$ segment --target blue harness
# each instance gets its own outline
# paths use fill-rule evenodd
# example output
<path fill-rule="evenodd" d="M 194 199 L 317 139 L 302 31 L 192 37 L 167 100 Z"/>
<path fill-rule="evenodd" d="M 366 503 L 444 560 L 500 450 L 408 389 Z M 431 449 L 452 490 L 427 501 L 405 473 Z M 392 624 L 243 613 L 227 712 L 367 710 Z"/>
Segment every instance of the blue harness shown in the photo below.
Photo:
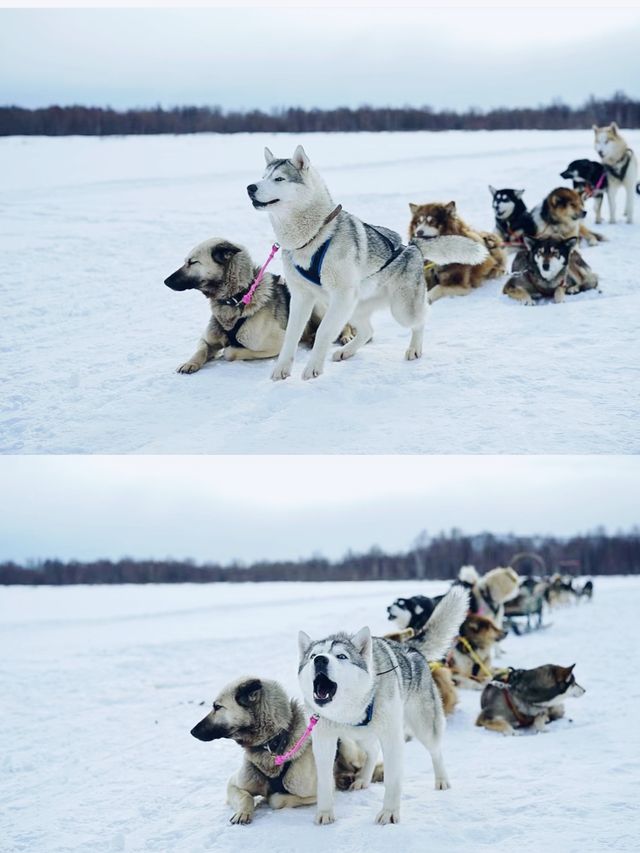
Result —
<path fill-rule="evenodd" d="M 365 716 L 363 720 L 359 723 L 354 725 L 357 727 L 361 727 L 365 726 L 369 724 L 372 718 L 374 705 L 374 701 L 373 698 L 371 702 L 368 706 L 365 712 Z"/>
<path fill-rule="evenodd" d="M 294 264 L 296 271 L 304 278 L 317 286 L 321 286 L 321 272 L 325 256 L 331 242 L 333 234 L 315 251 L 312 257 L 308 268 L 306 269 Z M 401 244 L 398 248 L 394 244 L 388 237 L 373 226 L 365 223 L 365 227 L 375 231 L 378 236 L 384 241 L 391 254 L 379 270 L 372 274 L 376 274 L 382 271 L 404 251 L 405 246 Z"/>

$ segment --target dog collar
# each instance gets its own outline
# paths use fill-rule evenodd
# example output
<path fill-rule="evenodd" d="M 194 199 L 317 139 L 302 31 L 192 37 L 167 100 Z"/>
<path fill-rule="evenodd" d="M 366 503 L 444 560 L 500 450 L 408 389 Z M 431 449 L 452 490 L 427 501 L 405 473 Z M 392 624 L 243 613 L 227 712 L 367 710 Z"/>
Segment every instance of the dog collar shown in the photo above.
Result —
<path fill-rule="evenodd" d="M 342 210 L 342 205 L 338 204 L 336 208 L 325 218 L 322 224 L 316 233 L 306 242 L 301 246 L 296 248 L 294 251 L 298 251 L 303 249 L 316 239 L 319 235 L 323 228 L 339 215 Z"/>
<path fill-rule="evenodd" d="M 234 307 L 238 307 L 243 304 L 243 297 L 249 293 L 250 287 L 226 299 L 221 300 L 217 300 L 219 305 L 224 305 Z"/>
<path fill-rule="evenodd" d="M 363 720 L 359 723 L 355 724 L 355 727 L 364 727 L 370 723 L 373 715 L 374 703 L 374 699 L 372 699 L 370 703 L 367 707 L 365 711 L 365 715 Z"/>
<path fill-rule="evenodd" d="M 284 730 L 277 734 L 272 738 L 263 744 L 254 748 L 263 750 L 271 754 L 279 754 L 286 745 L 288 738 L 288 733 Z"/>

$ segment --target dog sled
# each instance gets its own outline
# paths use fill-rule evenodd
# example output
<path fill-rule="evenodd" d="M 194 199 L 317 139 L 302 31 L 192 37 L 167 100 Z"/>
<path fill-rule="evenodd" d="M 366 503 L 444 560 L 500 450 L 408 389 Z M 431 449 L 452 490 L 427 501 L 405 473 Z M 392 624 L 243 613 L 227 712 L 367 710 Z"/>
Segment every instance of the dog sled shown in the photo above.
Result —
<path fill-rule="evenodd" d="M 520 575 L 519 564 L 524 564 L 524 579 L 521 583 L 519 593 L 517 597 L 505 603 L 504 607 L 505 627 L 519 636 L 537 630 L 549 627 L 548 623 L 543 625 L 543 617 L 545 582 L 532 575 L 535 567 L 538 571 L 540 576 L 544 577 L 547 573 L 546 563 L 542 557 L 534 553 L 523 552 L 515 555 L 509 563 Z"/>

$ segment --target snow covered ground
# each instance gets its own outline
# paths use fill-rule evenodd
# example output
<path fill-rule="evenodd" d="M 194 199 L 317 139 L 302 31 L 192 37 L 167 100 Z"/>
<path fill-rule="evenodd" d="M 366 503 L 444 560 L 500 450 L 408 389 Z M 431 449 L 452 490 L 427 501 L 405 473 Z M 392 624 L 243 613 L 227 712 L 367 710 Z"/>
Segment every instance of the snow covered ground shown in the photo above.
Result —
<path fill-rule="evenodd" d="M 501 296 L 502 281 L 491 282 L 467 298 L 439 301 L 431 312 L 422 362 L 403 362 L 408 334 L 384 313 L 377 316 L 375 340 L 347 364 L 330 363 L 319 381 L 305 383 L 299 378 L 306 352 L 300 351 L 293 378 L 284 383 L 270 383 L 271 363 L 210 364 L 195 376 L 176 375 L 173 369 L 190 355 L 209 314 L 201 294 L 171 292 L 162 283 L 197 242 L 217 234 L 247 245 L 257 262 L 266 257 L 273 238 L 267 216 L 252 210 L 244 187 L 262 174 L 264 144 L 285 157 L 302 141 L 339 202 L 365 220 L 407 233 L 410 202 L 456 199 L 460 213 L 477 227 L 493 227 L 488 185 L 526 188 L 525 201 L 531 206 L 562 181 L 558 174 L 572 158 L 593 156 L 591 131 L 578 132 L 541 132 L 267 135 L 100 138 L 0 138 L 0 280 L 3 314 L 0 375 L 5 382 L 0 427 L 0 449 L 10 453 L 339 453 L 590 453 L 637 452 L 639 317 L 640 225 L 601 226 L 610 242 L 584 253 L 601 278 L 602 294 L 583 294 L 560 306 L 523 307 Z M 628 142 L 640 151 L 640 131 L 627 133 Z"/>
<path fill-rule="evenodd" d="M 251 827 L 230 826 L 225 783 L 241 760 L 241 749 L 227 740 L 205 745 L 189 736 L 189 729 L 206 713 L 215 693 L 228 681 L 244 673 L 277 678 L 296 696 L 297 632 L 302 627 L 315 637 L 338 628 L 356 629 L 366 622 L 379 634 L 386 630 L 385 608 L 397 595 L 444 591 L 446 583 L 291 584 L 115 587 L 5 588 L 0 599 L 0 646 L 3 650 L 0 743 L 0 845 L 5 853 L 70 853 L 243 851 L 247 853 L 324 853 L 328 849 L 343 853 L 400 851 L 503 851 L 583 853 L 637 850 L 640 789 L 639 677 L 636 632 L 640 580 L 635 578 L 596 579 L 594 602 L 552 613 L 548 630 L 506 640 L 504 664 L 527 667 L 549 662 L 576 665 L 576 678 L 588 692 L 567 704 L 567 717 L 541 734 L 508 738 L 473 727 L 480 694 L 467 691 L 447 730 L 444 754 L 453 786 L 449 792 L 434 792 L 429 757 L 415 741 L 406 745 L 406 773 L 400 826 L 377 827 L 372 822 L 382 800 L 382 786 L 337 796 L 337 824 L 323 828 L 313 826 L 313 807 L 280 813 L 259 807 Z"/>

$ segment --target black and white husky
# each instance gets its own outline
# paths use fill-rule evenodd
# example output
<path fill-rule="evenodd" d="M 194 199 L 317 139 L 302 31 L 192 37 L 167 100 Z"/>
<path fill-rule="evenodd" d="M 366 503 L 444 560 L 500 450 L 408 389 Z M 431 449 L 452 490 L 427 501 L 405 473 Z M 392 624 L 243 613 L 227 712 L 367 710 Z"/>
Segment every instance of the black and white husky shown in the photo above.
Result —
<path fill-rule="evenodd" d="M 525 190 L 519 190 L 507 188 L 503 189 L 496 189 L 490 185 L 489 189 L 492 195 L 492 203 L 495 219 L 496 231 L 503 239 L 507 246 L 513 245 L 517 247 L 522 244 L 524 236 L 533 236 L 536 232 L 536 226 L 522 199 Z"/>
<path fill-rule="evenodd" d="M 271 377 L 276 381 L 290 376 L 297 345 L 316 303 L 326 306 L 326 312 L 317 332 L 310 358 L 302 374 L 304 380 L 322 374 L 329 347 L 350 318 L 356 329 L 355 337 L 334 353 L 333 360 L 340 361 L 353 356 L 372 336 L 371 314 L 378 308 L 388 306 L 397 322 L 412 331 L 405 357 L 411 361 L 422 355 L 424 325 L 428 307 L 423 271 L 425 258 L 436 263 L 481 263 L 487 256 L 486 248 L 464 237 L 420 238 L 405 247 L 399 234 L 386 228 L 367 224 L 336 205 L 319 173 L 313 168 L 302 146 L 297 146 L 292 159 L 278 159 L 265 148 L 266 170 L 261 180 L 246 187 L 254 208 L 268 212 L 277 240 L 283 248 L 283 264 L 286 282 L 291 294 L 290 313 L 283 346 Z"/>
<path fill-rule="evenodd" d="M 441 698 L 430 672 L 428 660 L 439 660 L 446 654 L 466 615 L 469 600 L 467 591 L 460 586 L 452 588 L 436 607 L 420 639 L 404 644 L 372 636 L 367 626 L 353 635 L 340 633 L 315 641 L 302 631 L 299 636 L 299 680 L 308 709 L 319 719 L 313 731 L 313 749 L 317 772 L 317 824 L 333 823 L 333 768 L 338 738 L 348 737 L 357 741 L 367 753 L 366 764 L 357 774 L 353 787 L 366 788 L 371 781 L 380 745 L 383 754 L 385 792 L 383 806 L 376 819 L 379 824 L 397 823 L 399 819 L 402 780 L 405 725 L 430 753 L 434 770 L 436 791 L 450 788 L 441 753 L 441 743 L 445 722 Z"/>

